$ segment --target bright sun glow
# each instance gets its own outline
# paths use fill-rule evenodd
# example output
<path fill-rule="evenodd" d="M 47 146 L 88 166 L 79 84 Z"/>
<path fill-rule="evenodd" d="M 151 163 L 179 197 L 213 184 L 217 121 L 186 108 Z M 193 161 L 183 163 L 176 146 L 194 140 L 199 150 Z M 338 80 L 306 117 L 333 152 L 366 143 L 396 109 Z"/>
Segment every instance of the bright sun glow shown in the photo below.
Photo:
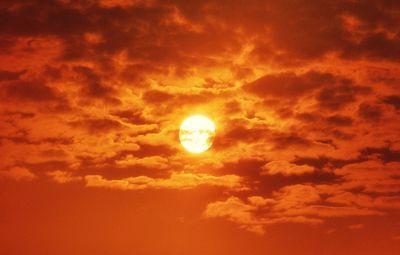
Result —
<path fill-rule="evenodd" d="M 213 122 L 208 118 L 204 116 L 200 115 L 189 116 L 181 125 L 179 135 L 181 143 L 186 150 L 193 153 L 200 153 L 205 151 L 211 147 L 215 134 L 215 126 Z"/>

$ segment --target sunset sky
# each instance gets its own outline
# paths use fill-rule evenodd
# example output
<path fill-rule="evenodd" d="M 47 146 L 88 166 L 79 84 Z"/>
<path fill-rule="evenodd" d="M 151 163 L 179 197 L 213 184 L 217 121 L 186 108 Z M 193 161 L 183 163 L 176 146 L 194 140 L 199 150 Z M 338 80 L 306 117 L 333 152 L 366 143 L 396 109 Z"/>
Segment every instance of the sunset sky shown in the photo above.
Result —
<path fill-rule="evenodd" d="M 202 0 L 86 0 L 0 0 L 0 254 L 9 255 L 78 254 L 123 255 L 340 255 L 400 255 L 400 0 Z M 184 149 L 179 140 L 179 127 L 187 117 L 199 114 L 206 116 L 214 122 L 216 130 L 212 146 L 206 152 L 194 154 Z"/>

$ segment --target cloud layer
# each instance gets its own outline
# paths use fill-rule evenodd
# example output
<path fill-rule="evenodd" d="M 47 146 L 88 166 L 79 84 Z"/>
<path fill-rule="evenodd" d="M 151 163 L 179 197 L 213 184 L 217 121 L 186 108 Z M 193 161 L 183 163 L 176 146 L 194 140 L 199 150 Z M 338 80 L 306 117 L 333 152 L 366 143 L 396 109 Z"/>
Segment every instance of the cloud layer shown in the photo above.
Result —
<path fill-rule="evenodd" d="M 399 224 L 400 196 L 400 14 L 400 3 L 388 0 L 347 1 L 213 1 L 150 0 L 54 1 L 4 0 L 0 4 L 0 182 L 10 189 L 29 189 L 34 185 L 42 185 L 34 192 L 76 192 L 77 196 L 91 192 L 104 192 L 118 200 L 121 196 L 142 194 L 159 206 L 163 203 L 157 198 L 164 195 L 176 211 L 189 211 L 193 221 L 211 224 L 216 229 L 224 229 L 225 223 L 238 228 L 243 241 L 249 232 L 267 235 L 278 227 L 305 225 L 330 236 L 338 232 L 372 234 L 379 220 L 383 226 Z M 216 137 L 210 150 L 198 155 L 189 154 L 178 142 L 179 126 L 186 117 L 193 114 L 206 114 L 216 123 Z M 393 230 L 383 230 L 379 233 L 390 242 L 386 246 L 395 250 L 400 232 Z M 178 197 L 192 196 L 199 200 L 182 209 Z M 143 222 L 151 222 L 164 216 L 160 213 L 148 217 Z M 265 248 L 260 248 L 253 254 L 264 254 Z M 370 251 L 386 252 L 376 247 Z M 311 254 L 303 249 L 300 254 Z"/>

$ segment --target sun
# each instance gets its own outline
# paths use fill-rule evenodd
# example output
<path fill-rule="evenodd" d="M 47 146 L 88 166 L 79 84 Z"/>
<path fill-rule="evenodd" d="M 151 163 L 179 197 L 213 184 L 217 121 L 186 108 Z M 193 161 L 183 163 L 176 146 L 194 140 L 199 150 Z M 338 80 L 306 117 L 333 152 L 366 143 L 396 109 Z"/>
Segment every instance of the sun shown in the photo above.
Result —
<path fill-rule="evenodd" d="M 215 136 L 215 126 L 213 122 L 208 118 L 202 115 L 194 115 L 185 119 L 181 125 L 179 135 L 180 141 L 183 147 L 187 150 L 192 153 L 200 153 L 205 151 L 211 147 L 213 140 Z"/>

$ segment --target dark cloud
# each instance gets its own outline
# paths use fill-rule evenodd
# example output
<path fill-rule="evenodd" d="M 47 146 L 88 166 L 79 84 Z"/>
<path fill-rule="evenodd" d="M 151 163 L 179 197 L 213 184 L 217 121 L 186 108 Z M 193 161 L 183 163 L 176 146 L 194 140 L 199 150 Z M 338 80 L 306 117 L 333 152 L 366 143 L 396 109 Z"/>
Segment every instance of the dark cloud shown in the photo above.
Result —
<path fill-rule="evenodd" d="M 156 104 L 163 103 L 170 100 L 174 98 L 174 95 L 171 94 L 166 92 L 154 90 L 150 90 L 152 91 L 148 91 L 143 95 L 143 99 L 148 102 L 151 103 Z"/>
<path fill-rule="evenodd" d="M 136 125 L 151 124 L 151 122 L 144 117 L 140 110 L 119 110 L 111 112 L 111 115 L 117 116 L 121 118 L 123 121 L 131 123 Z"/>
<path fill-rule="evenodd" d="M 35 113 L 29 112 L 21 112 L 17 111 L 9 112 L 11 111 L 7 111 L 1 114 L 5 114 L 3 115 L 8 116 L 14 117 L 15 116 L 19 118 L 33 118 L 35 115 Z"/>
<path fill-rule="evenodd" d="M 304 74 L 298 75 L 294 73 L 282 73 L 264 76 L 251 83 L 247 84 L 244 88 L 248 91 L 257 95 L 261 97 L 278 97 L 287 99 L 290 98 L 297 98 L 306 94 L 312 93 L 312 91 L 316 89 L 325 85 L 330 84 L 335 82 L 335 78 L 332 74 L 326 73 L 322 73 L 314 71 L 311 71 Z"/>
<path fill-rule="evenodd" d="M 391 105 L 395 107 L 396 110 L 399 110 L 400 108 L 400 96 L 394 95 L 390 96 L 386 96 L 383 100 L 383 102 Z"/>
<path fill-rule="evenodd" d="M 319 156 L 317 157 L 297 157 L 294 161 L 295 164 L 300 164 L 300 165 L 304 164 L 315 167 L 316 169 L 320 169 L 321 170 L 325 168 L 340 168 L 344 166 L 352 163 L 359 162 L 359 159 L 337 159 L 325 156 Z"/>
<path fill-rule="evenodd" d="M 15 81 L 2 86 L 1 89 L 3 89 L 5 96 L 12 98 L 16 100 L 29 101 L 34 101 L 38 102 L 47 101 L 58 99 L 57 98 L 56 92 L 50 87 L 42 81 Z"/>
<path fill-rule="evenodd" d="M 302 121 L 307 122 L 315 123 L 316 121 L 320 121 L 321 119 L 321 115 L 317 113 L 313 112 L 302 112 L 304 113 L 299 113 L 295 115 L 296 118 Z"/>
<path fill-rule="evenodd" d="M 322 108 L 326 108 L 330 110 L 337 110 L 343 108 L 349 104 L 355 102 L 358 95 L 364 95 L 372 92 L 371 88 L 368 87 L 352 85 L 351 81 L 345 80 L 343 83 L 336 86 L 328 87 L 323 88 L 318 94 L 316 98 L 319 102 Z"/>
<path fill-rule="evenodd" d="M 182 1 L 156 2 L 151 5 L 142 3 L 123 6 L 117 5 L 110 8 L 96 2 L 86 1 L 79 4 L 69 3 L 64 4 L 60 1 L 42 1 L 33 3 L 22 1 L 18 8 L 13 7 L 14 3 L 6 2 L 1 10 L 0 30 L 3 34 L 17 36 L 55 36 L 61 38 L 65 44 L 64 59 L 77 59 L 86 57 L 99 58 L 127 49 L 130 58 L 165 65 L 178 62 L 181 67 L 188 68 L 194 63 L 199 63 L 199 58 L 202 54 L 213 55 L 218 53 L 240 48 L 240 42 L 235 36 L 235 26 L 248 36 L 258 35 L 253 53 L 261 59 L 283 64 L 298 63 L 299 59 L 307 60 L 319 58 L 330 52 L 341 52 L 346 58 L 376 58 L 396 61 L 398 49 L 398 36 L 391 38 L 384 32 L 373 32 L 379 25 L 391 32 L 398 20 L 392 12 L 388 12 L 387 8 L 398 9 L 397 5 L 372 1 L 368 1 L 361 3 L 343 2 L 327 3 L 323 2 L 310 5 L 303 1 L 274 1 L 267 3 L 256 1 L 246 5 L 237 0 L 229 3 L 215 1 L 199 2 L 192 2 L 188 5 Z M 358 18 L 369 34 L 359 42 L 348 40 L 355 31 L 349 31 L 342 19 L 343 15 L 350 15 Z M 85 41 L 85 33 L 96 33 L 102 38 L 92 44 Z M 189 49 L 192 54 L 185 54 Z"/>
<path fill-rule="evenodd" d="M 337 129 L 333 129 L 332 131 L 332 135 L 337 139 L 346 141 L 350 141 L 355 138 L 356 135 L 352 133 L 342 131 Z"/>
<path fill-rule="evenodd" d="M 92 97 L 106 97 L 113 93 L 113 89 L 109 87 L 108 87 L 103 84 L 102 79 L 99 74 L 98 74 L 90 68 L 83 66 L 75 66 L 74 69 L 78 74 L 82 76 L 83 80 L 82 82 L 83 86 L 82 91 L 83 92 L 85 96 Z"/>
<path fill-rule="evenodd" d="M 77 9 L 63 5 L 57 1 L 46 1 L 34 2 L 21 1 L 19 8 L 12 8 L 13 4 L 11 1 L 2 8 L 0 10 L 0 30 L 2 34 L 30 36 L 31 35 L 63 35 L 73 33 L 80 33 L 88 29 L 91 25 L 87 15 Z M 8 24 L 14 24 L 11 26 Z"/>
<path fill-rule="evenodd" d="M 275 148 L 279 150 L 282 150 L 295 147 L 304 147 L 302 148 L 308 147 L 313 145 L 312 141 L 308 139 L 301 135 L 295 133 L 289 134 L 279 134 L 275 137 L 273 139 L 275 144 Z"/>
<path fill-rule="evenodd" d="M 189 91 L 185 92 L 172 92 L 164 91 L 153 89 L 149 89 L 142 95 L 142 99 L 149 105 L 151 105 L 155 107 L 154 111 L 159 115 L 164 115 L 169 113 L 179 104 L 183 109 L 187 107 L 202 106 L 202 105 L 210 102 L 219 96 L 215 93 L 209 92 L 205 90 L 204 91 L 196 92 Z"/>
<path fill-rule="evenodd" d="M 372 33 L 367 36 L 359 43 L 351 46 L 343 52 L 343 57 L 348 58 L 362 58 L 379 59 L 383 59 L 391 61 L 399 61 L 400 51 L 400 36 L 397 34 L 394 39 L 389 38 L 387 34 L 383 32 L 378 33 Z"/>
<path fill-rule="evenodd" d="M 102 119 L 86 119 L 78 121 L 71 122 L 70 125 L 74 127 L 81 127 L 92 133 L 95 132 L 108 132 L 112 130 L 117 130 L 123 127 L 122 126 L 118 121 L 104 118 Z"/>
<path fill-rule="evenodd" d="M 236 174 L 250 178 L 257 178 L 260 174 L 261 169 L 267 162 L 268 161 L 257 159 L 248 159 L 242 158 L 244 159 L 240 159 L 236 162 L 225 162 L 222 167 L 218 169 L 218 171 L 224 174 Z"/>
<path fill-rule="evenodd" d="M 235 100 L 231 100 L 233 101 L 230 101 L 225 104 L 225 108 L 226 114 L 231 114 L 240 113 L 242 109 L 240 104 L 241 103 Z"/>
<path fill-rule="evenodd" d="M 391 147 L 383 147 L 379 148 L 373 147 L 368 147 L 361 150 L 360 151 L 360 158 L 368 159 L 369 158 L 377 158 L 381 160 L 386 163 L 391 162 L 400 162 L 400 151 L 395 150 L 390 148 Z"/>
<path fill-rule="evenodd" d="M 293 163 L 301 165 L 305 164 L 311 166 L 315 167 L 317 169 L 322 169 L 326 168 L 331 169 L 341 168 L 347 165 L 351 164 L 364 162 L 370 159 L 378 159 L 385 163 L 394 162 L 400 162 L 400 152 L 389 147 L 367 147 L 359 150 L 358 156 L 348 159 L 339 159 L 321 155 L 317 157 L 296 157 Z"/>
<path fill-rule="evenodd" d="M 22 74 L 23 74 L 27 71 L 26 70 L 13 72 L 13 71 L 0 70 L 0 81 L 18 80 Z"/>
<path fill-rule="evenodd" d="M 360 104 L 358 110 L 358 114 L 363 118 L 370 121 L 379 121 L 381 118 L 383 114 L 383 112 L 382 108 L 378 105 L 373 104 L 365 102 L 364 102 Z"/>
<path fill-rule="evenodd" d="M 216 138 L 214 143 L 217 148 L 224 148 L 228 146 L 233 146 L 238 143 L 242 142 L 245 143 L 249 143 L 249 144 L 253 142 L 265 140 L 269 132 L 267 128 L 250 128 L 240 125 L 234 125 L 229 127 L 229 129 L 224 132 L 221 136 Z"/>
<path fill-rule="evenodd" d="M 335 115 L 333 115 L 329 117 L 328 116 L 327 121 L 328 123 L 333 125 L 342 126 L 348 126 L 352 124 L 353 122 L 352 118 L 351 118 L 347 116 Z"/>
<path fill-rule="evenodd" d="M 133 152 L 132 151 L 132 155 L 139 157 L 156 156 L 156 155 L 163 156 L 169 156 L 174 155 L 175 152 L 176 154 L 176 150 L 167 145 L 158 145 L 140 144 L 139 142 L 139 149 Z"/>

